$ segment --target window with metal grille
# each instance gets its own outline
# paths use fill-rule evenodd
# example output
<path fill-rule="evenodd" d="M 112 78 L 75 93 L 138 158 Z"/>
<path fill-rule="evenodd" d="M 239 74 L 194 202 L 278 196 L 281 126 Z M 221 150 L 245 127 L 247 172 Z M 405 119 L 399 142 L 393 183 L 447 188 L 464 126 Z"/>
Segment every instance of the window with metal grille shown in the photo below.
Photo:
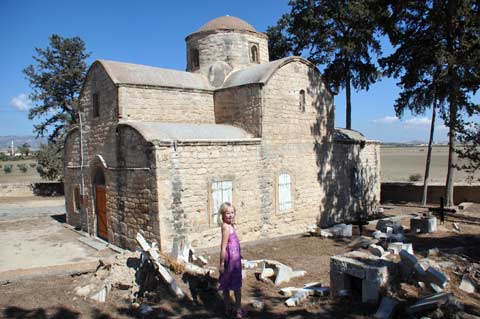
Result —
<path fill-rule="evenodd" d="M 98 93 L 94 93 L 92 97 L 93 111 L 93 117 L 99 117 L 100 110 L 99 99 L 99 95 Z"/>
<path fill-rule="evenodd" d="M 214 225 L 218 224 L 221 220 L 221 216 L 219 214 L 219 209 L 222 203 L 227 202 L 232 203 L 232 181 L 217 181 L 212 183 L 211 191 L 212 201 L 212 206 L 211 204 L 212 212 L 211 211 L 212 219 L 212 224 Z"/>
<path fill-rule="evenodd" d="M 291 178 L 289 174 L 287 173 L 283 173 L 279 175 L 278 180 L 278 199 L 279 211 L 286 211 L 291 209 L 292 207 L 291 184 Z"/>

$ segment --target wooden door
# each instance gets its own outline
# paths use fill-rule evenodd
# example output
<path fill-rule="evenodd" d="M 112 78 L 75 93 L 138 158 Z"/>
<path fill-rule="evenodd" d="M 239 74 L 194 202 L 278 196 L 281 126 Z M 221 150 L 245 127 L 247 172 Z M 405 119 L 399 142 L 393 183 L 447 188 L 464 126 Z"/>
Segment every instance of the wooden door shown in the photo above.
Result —
<path fill-rule="evenodd" d="M 96 201 L 97 223 L 97 232 L 99 237 L 108 241 L 108 224 L 107 220 L 106 199 L 106 195 L 105 186 L 96 185 L 95 190 L 96 188 Z"/>

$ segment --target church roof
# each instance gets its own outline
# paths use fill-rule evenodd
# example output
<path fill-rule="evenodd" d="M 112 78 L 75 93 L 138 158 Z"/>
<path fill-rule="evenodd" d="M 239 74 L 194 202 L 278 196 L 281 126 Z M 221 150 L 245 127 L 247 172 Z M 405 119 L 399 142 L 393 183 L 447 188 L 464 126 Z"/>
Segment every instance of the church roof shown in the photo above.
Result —
<path fill-rule="evenodd" d="M 288 57 L 263 64 L 259 64 L 253 67 L 245 69 L 239 70 L 230 74 L 226 79 L 221 88 L 229 88 L 243 85 L 252 84 L 258 83 L 263 84 L 267 83 L 271 76 L 280 68 L 286 64 L 296 61 L 307 64 L 315 69 L 315 66 L 310 62 L 300 57 L 292 56 L 293 57 Z"/>
<path fill-rule="evenodd" d="M 196 32 L 210 31 L 215 30 L 244 30 L 248 31 L 257 32 L 253 26 L 241 19 L 236 17 L 230 16 L 222 16 L 209 21 L 205 24 L 198 30 Z"/>
<path fill-rule="evenodd" d="M 364 135 L 358 131 L 341 128 L 335 128 L 334 133 L 334 139 L 336 142 L 357 143 L 365 143 L 366 139 Z"/>
<path fill-rule="evenodd" d="M 203 75 L 194 73 L 148 66 L 143 65 L 126 63 L 107 60 L 99 60 L 94 63 L 100 63 L 106 71 L 115 84 L 126 84 L 141 85 L 189 89 L 212 90 L 207 80 Z"/>
<path fill-rule="evenodd" d="M 215 124 L 192 124 L 176 123 L 154 122 L 140 122 L 128 121 L 120 123 L 123 125 L 127 125 L 135 129 L 148 141 L 160 141 L 193 140 L 211 141 L 220 140 L 235 140 L 250 139 L 253 137 L 243 129 L 229 125 Z"/>

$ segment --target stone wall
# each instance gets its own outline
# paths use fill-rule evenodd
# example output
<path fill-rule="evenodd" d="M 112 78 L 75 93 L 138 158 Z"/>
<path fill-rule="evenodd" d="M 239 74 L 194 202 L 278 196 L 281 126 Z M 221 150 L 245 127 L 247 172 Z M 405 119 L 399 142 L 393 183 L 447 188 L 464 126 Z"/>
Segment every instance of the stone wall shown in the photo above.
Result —
<path fill-rule="evenodd" d="M 310 224 L 318 222 L 324 211 L 324 184 L 323 175 L 329 170 L 330 162 L 329 154 L 332 145 L 329 132 L 333 131 L 333 107 L 332 100 L 323 83 L 318 72 L 305 63 L 294 61 L 285 65 L 272 76 L 263 89 L 262 146 L 262 174 L 259 179 L 261 192 L 260 196 L 262 201 L 261 213 L 265 224 L 265 234 L 269 236 L 276 236 L 297 233 Z M 291 178 L 291 193 L 293 202 L 292 209 L 283 212 L 279 210 L 278 178 L 281 173 L 288 173 Z M 301 90 L 305 95 L 305 104 L 301 105 Z"/>
<path fill-rule="evenodd" d="M 419 183 L 397 183 L 394 182 L 390 183 L 382 183 L 381 188 L 381 202 L 384 203 L 390 202 L 395 203 L 405 203 L 412 202 L 421 203 L 423 194 L 423 184 Z M 480 184 L 456 184 L 454 187 L 454 204 L 459 204 L 463 202 L 471 202 L 480 203 Z M 440 206 L 440 197 L 445 197 L 445 185 L 431 184 L 428 186 L 427 199 L 427 203 Z"/>
<path fill-rule="evenodd" d="M 327 213 L 322 218 L 322 224 L 327 225 L 348 221 L 354 221 L 371 213 L 379 205 L 380 197 L 380 147 L 378 142 L 371 142 L 367 141 L 362 143 L 334 142 L 332 171 L 324 182 L 326 186 L 327 195 L 325 201 L 326 203 L 325 208 Z"/>
<path fill-rule="evenodd" d="M 230 180 L 233 184 L 232 201 L 237 209 L 237 216 L 238 232 L 241 239 L 247 241 L 259 238 L 261 234 L 261 226 L 259 187 L 258 182 L 260 151 L 260 145 L 258 139 L 245 142 L 186 143 L 181 143 L 174 147 L 158 147 L 156 154 L 157 163 L 156 167 L 159 209 L 161 219 L 160 232 L 162 249 L 170 250 L 175 240 L 187 239 L 191 242 L 193 247 L 209 247 L 219 245 L 221 234 L 219 224 L 213 223 L 212 216 L 213 205 L 211 192 L 212 182 Z"/>
<path fill-rule="evenodd" d="M 215 106 L 215 112 L 216 122 L 220 124 L 229 124 L 240 127 L 250 133 L 255 137 L 261 137 L 262 103 L 261 86 L 257 84 L 249 85 L 216 91 L 214 96 Z"/>
<path fill-rule="evenodd" d="M 162 88 L 151 87 L 151 88 L 128 86 L 121 86 L 119 89 L 119 104 L 121 105 L 120 112 L 121 118 L 127 120 L 155 121 L 164 122 L 180 123 L 211 124 L 215 123 L 214 109 L 213 104 L 213 92 L 190 90 Z"/>
<path fill-rule="evenodd" d="M 187 46 L 187 70 L 191 72 L 201 73 L 208 76 L 210 66 L 217 61 L 222 61 L 227 63 L 235 70 L 241 69 L 256 65 L 257 64 L 250 61 L 250 46 L 254 44 L 258 45 L 259 51 L 259 63 L 268 63 L 269 59 L 268 46 L 268 41 L 265 35 L 257 32 L 243 31 L 216 30 L 216 31 L 201 32 L 192 34 L 186 38 Z M 191 59 L 190 55 L 193 49 L 197 49 L 199 53 L 199 68 L 194 68 L 191 64 Z"/>

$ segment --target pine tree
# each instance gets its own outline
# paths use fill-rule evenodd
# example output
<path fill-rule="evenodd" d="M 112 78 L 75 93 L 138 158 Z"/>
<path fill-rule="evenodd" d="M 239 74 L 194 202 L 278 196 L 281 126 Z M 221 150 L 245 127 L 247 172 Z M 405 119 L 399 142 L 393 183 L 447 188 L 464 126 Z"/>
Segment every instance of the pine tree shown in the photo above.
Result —
<path fill-rule="evenodd" d="M 63 171 L 62 167 L 64 138 L 69 129 L 77 123 L 76 110 L 79 104 L 79 94 L 86 74 L 87 66 L 85 61 L 91 54 L 85 52 L 85 44 L 79 37 L 65 38 L 54 34 L 49 37 L 49 45 L 46 49 L 35 48 L 37 55 L 32 57 L 36 63 L 27 67 L 23 71 L 30 83 L 31 90 L 30 99 L 36 104 L 29 111 L 29 119 L 40 119 L 40 124 L 34 126 L 34 132 L 43 137 L 48 134 L 49 143 L 39 151 L 37 158 L 43 162 L 39 168 L 40 175 L 47 179 L 61 178 Z M 51 164 L 45 158 L 55 159 Z"/>
<path fill-rule="evenodd" d="M 368 0 L 334 1 L 322 0 L 291 0 L 291 12 L 280 19 L 275 27 L 270 27 L 267 34 L 275 39 L 270 41 L 270 49 L 274 57 L 278 58 L 289 53 L 301 53 L 323 70 L 325 80 L 333 93 L 337 94 L 341 88 L 346 90 L 346 128 L 351 129 L 351 88 L 358 90 L 368 90 L 371 84 L 377 81 L 381 77 L 371 56 L 381 54 L 381 47 L 377 37 L 378 21 L 385 13 L 378 1 Z"/>
<path fill-rule="evenodd" d="M 471 115 L 479 112 L 479 106 L 471 102 L 470 94 L 476 91 L 480 85 L 480 59 L 478 55 L 480 47 L 480 25 L 479 6 L 477 2 L 466 0 L 451 0 L 417 1 L 410 0 L 406 1 L 392 1 L 390 7 L 391 11 L 390 20 L 386 20 L 384 26 L 395 49 L 394 53 L 380 62 L 391 76 L 400 77 L 399 85 L 403 90 L 395 103 L 396 114 L 402 114 L 405 109 L 409 109 L 415 114 L 421 113 L 433 103 L 434 97 L 438 103 L 440 113 L 449 129 L 449 150 L 448 169 L 446 181 L 446 202 L 448 206 L 453 206 L 453 185 L 455 166 L 455 142 L 456 132 L 462 125 L 462 113 Z"/>

